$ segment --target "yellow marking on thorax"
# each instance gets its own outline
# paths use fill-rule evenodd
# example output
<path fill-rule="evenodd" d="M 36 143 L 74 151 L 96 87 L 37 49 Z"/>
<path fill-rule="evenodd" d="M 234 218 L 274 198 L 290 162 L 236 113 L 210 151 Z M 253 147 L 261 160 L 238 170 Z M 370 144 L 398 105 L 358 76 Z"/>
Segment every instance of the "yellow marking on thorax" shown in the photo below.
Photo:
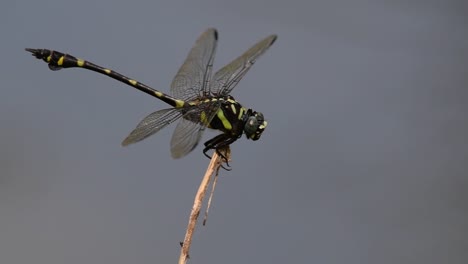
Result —
<path fill-rule="evenodd" d="M 78 59 L 77 62 L 77 66 L 82 67 L 84 66 L 85 62 L 84 60 L 80 59 Z"/>
<path fill-rule="evenodd" d="M 234 104 L 234 103 L 238 103 L 236 101 L 230 98 L 228 98 L 227 101 Z"/>
<path fill-rule="evenodd" d="M 243 107 L 241 107 L 239 112 L 238 119 L 241 120 L 244 114 L 244 112 L 247 110 Z"/>
<path fill-rule="evenodd" d="M 234 114 L 238 113 L 237 112 L 236 108 L 234 104 L 229 105 L 231 106 L 231 109 Z"/>
<path fill-rule="evenodd" d="M 131 85 L 136 86 L 138 82 L 136 80 L 130 79 L 128 81 Z"/>
<path fill-rule="evenodd" d="M 64 57 L 66 56 L 62 56 L 62 58 L 61 56 L 57 62 L 57 65 L 60 66 L 62 66 L 64 61 Z"/>
<path fill-rule="evenodd" d="M 223 111 L 220 108 L 217 113 L 217 116 L 221 121 L 223 125 L 226 130 L 230 130 L 232 129 L 232 125 L 231 124 L 224 115 Z"/>
<path fill-rule="evenodd" d="M 200 121 L 205 124 L 208 125 L 207 123 L 207 119 L 205 111 L 202 111 L 200 115 Z"/>
<path fill-rule="evenodd" d="M 104 69 L 104 72 L 109 75 L 109 73 L 110 75 L 112 71 L 109 69 Z"/>
<path fill-rule="evenodd" d="M 50 62 L 52 57 L 50 54 L 46 59 L 47 62 Z"/>
<path fill-rule="evenodd" d="M 259 129 L 265 129 L 267 125 L 267 121 L 263 121 L 263 122 L 259 127 Z"/>

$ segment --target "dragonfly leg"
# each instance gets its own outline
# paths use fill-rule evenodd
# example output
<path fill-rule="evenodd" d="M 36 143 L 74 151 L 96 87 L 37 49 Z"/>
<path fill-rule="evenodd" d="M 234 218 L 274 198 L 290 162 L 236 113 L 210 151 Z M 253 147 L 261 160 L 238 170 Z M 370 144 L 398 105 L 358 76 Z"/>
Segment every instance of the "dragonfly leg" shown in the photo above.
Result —
<path fill-rule="evenodd" d="M 230 167 L 229 162 L 227 158 L 220 150 L 228 146 L 232 143 L 237 140 L 238 137 L 234 137 L 228 134 L 221 134 L 204 143 L 205 147 L 203 151 L 203 152 L 207 157 L 211 158 L 206 152 L 211 149 L 214 149 L 219 156 L 221 156 L 225 163 L 226 163 L 227 167 Z M 231 169 L 228 169 L 223 166 L 224 169 L 229 170 Z"/>

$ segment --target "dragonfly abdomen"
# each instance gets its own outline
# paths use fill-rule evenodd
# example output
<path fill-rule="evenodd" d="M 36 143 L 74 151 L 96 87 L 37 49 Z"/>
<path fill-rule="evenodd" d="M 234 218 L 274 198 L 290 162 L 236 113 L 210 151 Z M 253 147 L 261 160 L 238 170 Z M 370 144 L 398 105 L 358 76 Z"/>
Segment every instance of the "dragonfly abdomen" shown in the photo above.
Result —
<path fill-rule="evenodd" d="M 124 83 L 153 96 L 176 108 L 181 108 L 186 105 L 184 101 L 173 97 L 152 88 L 144 84 L 110 69 L 100 66 L 88 61 L 80 59 L 68 54 L 52 50 L 44 49 L 25 49 L 33 54 L 36 58 L 44 60 L 48 65 L 50 69 L 55 71 L 64 68 L 82 68 L 103 74 Z"/>

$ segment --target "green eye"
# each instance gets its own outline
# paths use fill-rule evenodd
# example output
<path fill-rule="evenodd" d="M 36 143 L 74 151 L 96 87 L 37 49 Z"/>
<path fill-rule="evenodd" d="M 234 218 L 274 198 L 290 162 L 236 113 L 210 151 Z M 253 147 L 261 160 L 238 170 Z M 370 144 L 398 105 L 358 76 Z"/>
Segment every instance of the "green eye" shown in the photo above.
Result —
<path fill-rule="evenodd" d="M 244 130 L 248 138 L 252 138 L 252 136 L 254 136 L 257 129 L 259 125 L 258 124 L 257 118 L 254 116 L 250 116 L 247 121 L 245 125 Z"/>
<path fill-rule="evenodd" d="M 247 137 L 248 138 L 254 140 L 254 141 L 259 139 L 264 130 L 267 125 L 267 123 L 264 119 L 263 114 L 255 112 L 247 119 L 247 120 L 244 127 L 244 131 Z"/>

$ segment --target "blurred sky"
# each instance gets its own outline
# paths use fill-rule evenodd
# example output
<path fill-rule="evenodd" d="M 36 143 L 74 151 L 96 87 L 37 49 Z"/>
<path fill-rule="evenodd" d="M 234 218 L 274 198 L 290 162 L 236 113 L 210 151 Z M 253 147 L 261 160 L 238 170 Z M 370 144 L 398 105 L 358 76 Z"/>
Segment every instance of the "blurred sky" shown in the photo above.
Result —
<path fill-rule="evenodd" d="M 426 263 L 467 263 L 468 259 L 468 138 L 468 29 L 468 10 L 466 1 L 291 1 L 259 0 L 219 1 L 87 1 L 7 1 L 0 2 L 0 25 L 2 52 L 0 102 L 0 258 L 1 264 L 173 263 L 177 261 L 194 195 L 208 162 L 199 148 L 182 160 L 170 159 L 169 143 L 174 125 L 138 144 L 123 149 L 119 143 L 145 115 L 167 106 L 160 101 L 104 76 L 84 70 L 70 69 L 52 73 L 43 62 L 31 57 L 23 48 L 47 48 L 66 52 L 118 71 L 163 91 L 169 91 L 170 82 L 199 34 L 209 27 L 216 27 L 221 33 L 214 68 L 223 66 L 268 34 L 278 34 L 278 40 L 256 64 L 232 93 L 241 103 L 265 114 L 270 123 L 260 141 L 238 140 L 233 146 L 233 171 L 221 173 L 207 226 L 197 228 L 191 251 L 191 263 Z M 216 133 L 205 133 L 204 141 Z"/>

